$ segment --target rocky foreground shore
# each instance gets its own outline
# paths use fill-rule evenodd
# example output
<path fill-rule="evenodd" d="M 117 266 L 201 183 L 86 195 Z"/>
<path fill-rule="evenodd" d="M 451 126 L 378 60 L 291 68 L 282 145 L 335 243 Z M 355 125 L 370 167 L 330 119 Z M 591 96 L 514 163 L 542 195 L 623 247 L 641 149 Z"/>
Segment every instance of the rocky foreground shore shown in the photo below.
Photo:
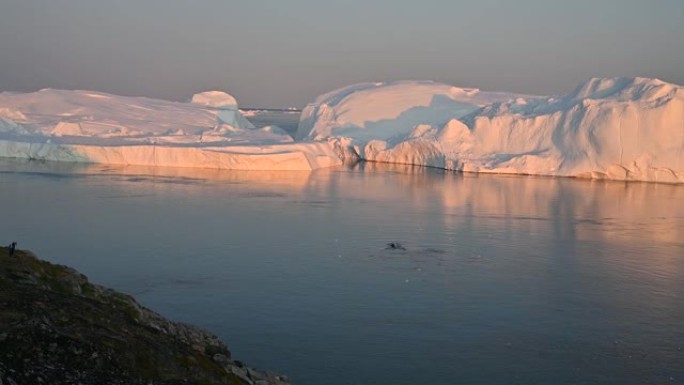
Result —
<path fill-rule="evenodd" d="M 287 385 L 287 379 L 279 375 L 254 370 L 233 359 L 229 350 L 215 335 L 193 326 L 170 321 L 138 304 L 132 297 L 88 282 L 86 277 L 73 269 L 40 260 L 29 252 L 18 250 L 10 257 L 7 248 L 0 248 L 0 385 L 49 384 L 99 385 L 110 384 L 143 385 L 210 384 Z"/>

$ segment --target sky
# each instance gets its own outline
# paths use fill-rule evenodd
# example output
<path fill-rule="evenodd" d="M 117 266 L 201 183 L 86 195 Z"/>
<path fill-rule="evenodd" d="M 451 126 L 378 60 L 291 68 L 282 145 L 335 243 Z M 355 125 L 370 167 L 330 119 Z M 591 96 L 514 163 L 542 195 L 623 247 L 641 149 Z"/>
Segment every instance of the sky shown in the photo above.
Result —
<path fill-rule="evenodd" d="M 95 90 L 123 95 L 155 97 L 180 101 L 189 99 L 195 91 L 222 90 L 234 95 L 242 107 L 303 107 L 318 95 L 343 86 L 363 81 L 432 80 L 457 86 L 544 95 L 564 94 L 590 77 L 639 76 L 652 77 L 684 85 L 684 0 L 345 0 L 0 0 L 0 91 L 28 92 L 46 88 Z"/>

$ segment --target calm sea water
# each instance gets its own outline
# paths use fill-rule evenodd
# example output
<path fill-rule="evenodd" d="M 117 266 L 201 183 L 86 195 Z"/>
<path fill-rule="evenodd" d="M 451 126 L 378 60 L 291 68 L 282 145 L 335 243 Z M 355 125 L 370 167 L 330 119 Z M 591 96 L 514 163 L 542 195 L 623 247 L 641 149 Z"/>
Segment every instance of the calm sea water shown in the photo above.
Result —
<path fill-rule="evenodd" d="M 44 258 L 78 268 L 94 281 L 132 294 L 145 305 L 173 319 L 193 323 L 213 331 L 227 341 L 236 358 L 258 367 L 285 373 L 298 385 L 410 384 L 684 384 L 684 186 L 632 183 L 610 183 L 548 178 L 463 175 L 427 169 L 372 166 L 326 170 L 310 173 L 227 172 L 173 169 L 117 168 L 1 161 L 0 166 L 0 235 L 6 244 L 14 240 Z M 388 242 L 399 242 L 406 250 L 386 250 Z"/>

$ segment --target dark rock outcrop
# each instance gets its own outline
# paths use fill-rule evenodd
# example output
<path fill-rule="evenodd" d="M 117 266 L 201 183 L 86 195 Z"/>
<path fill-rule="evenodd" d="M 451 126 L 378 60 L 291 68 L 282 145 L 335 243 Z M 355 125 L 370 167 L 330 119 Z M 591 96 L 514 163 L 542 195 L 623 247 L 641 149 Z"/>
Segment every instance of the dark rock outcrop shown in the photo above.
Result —
<path fill-rule="evenodd" d="M 286 378 L 277 375 L 257 371 L 232 360 L 230 351 L 215 335 L 191 325 L 173 322 L 138 304 L 132 297 L 88 282 L 87 278 L 71 268 L 42 261 L 26 251 L 17 250 L 13 256 L 9 256 L 6 248 L 0 248 L 0 385 L 45 384 L 127 384 L 136 385 L 215 384 L 286 385 Z"/>

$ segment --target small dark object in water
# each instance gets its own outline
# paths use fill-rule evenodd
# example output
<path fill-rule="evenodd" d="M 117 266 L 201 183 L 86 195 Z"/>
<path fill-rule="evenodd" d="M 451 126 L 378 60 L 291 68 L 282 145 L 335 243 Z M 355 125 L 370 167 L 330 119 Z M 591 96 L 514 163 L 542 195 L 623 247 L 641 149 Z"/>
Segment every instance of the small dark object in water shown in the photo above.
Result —
<path fill-rule="evenodd" d="M 441 249 L 433 248 L 428 248 L 424 250 L 426 251 L 425 252 L 433 254 L 442 254 L 446 253 L 446 251 Z"/>
<path fill-rule="evenodd" d="M 406 250 L 400 243 L 396 242 L 389 242 L 391 243 L 387 243 L 386 249 L 389 250 Z"/>

